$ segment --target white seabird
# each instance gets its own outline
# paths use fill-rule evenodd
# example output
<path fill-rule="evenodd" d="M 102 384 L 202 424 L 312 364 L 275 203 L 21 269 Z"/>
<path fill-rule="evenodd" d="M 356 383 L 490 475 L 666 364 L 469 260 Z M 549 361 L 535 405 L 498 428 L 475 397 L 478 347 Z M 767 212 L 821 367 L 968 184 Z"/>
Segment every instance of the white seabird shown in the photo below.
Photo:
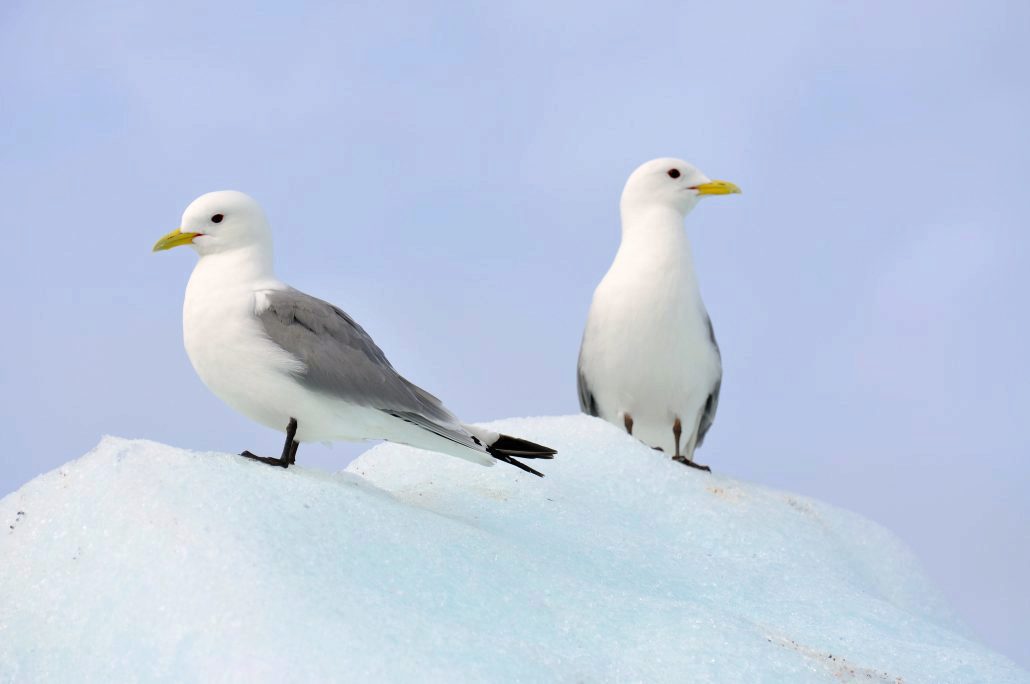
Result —
<path fill-rule="evenodd" d="M 582 341 L 578 365 L 578 386 L 581 411 L 619 425 L 643 442 L 694 468 L 709 469 L 694 463 L 693 455 L 713 423 L 718 403 L 722 376 L 721 357 L 710 319 L 702 301 L 694 269 L 690 245 L 683 227 L 684 219 L 701 197 L 741 192 L 737 186 L 725 181 L 712 181 L 690 164 L 679 159 L 665 158 L 648 161 L 631 174 L 621 196 L 622 240 L 614 261 L 594 293 Z"/>
<path fill-rule="evenodd" d="M 240 455 L 284 468 L 295 462 L 299 442 L 382 439 L 437 451 L 490 467 L 498 459 L 541 477 L 542 474 L 515 459 L 553 458 L 554 449 L 461 423 L 437 398 L 398 375 L 368 334 L 341 309 L 288 286 L 274 275 L 271 231 L 262 208 L 251 197 L 231 190 L 202 195 L 184 211 L 181 226 L 161 238 L 152 249 L 159 251 L 190 244 L 200 256 L 187 285 L 183 311 L 184 343 L 191 363 L 206 386 L 235 410 L 266 426 L 287 432 L 280 458 L 259 457 L 246 451 Z"/>

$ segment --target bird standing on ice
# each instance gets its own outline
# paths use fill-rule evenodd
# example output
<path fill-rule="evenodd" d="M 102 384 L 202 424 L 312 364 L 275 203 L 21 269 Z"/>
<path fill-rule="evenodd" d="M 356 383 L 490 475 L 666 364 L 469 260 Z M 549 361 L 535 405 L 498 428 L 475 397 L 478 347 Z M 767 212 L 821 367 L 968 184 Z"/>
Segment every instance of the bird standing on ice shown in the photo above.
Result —
<path fill-rule="evenodd" d="M 449 454 L 489 467 L 498 459 L 538 476 L 542 474 L 515 459 L 551 459 L 556 451 L 538 444 L 461 423 L 439 400 L 399 375 L 367 333 L 341 309 L 292 288 L 276 278 L 273 270 L 271 232 L 262 208 L 251 197 L 233 190 L 203 194 L 184 211 L 181 226 L 161 238 L 154 246 L 154 252 L 191 244 L 200 257 L 187 285 L 183 311 L 184 344 L 192 364 L 206 386 L 237 411 L 266 426 L 287 432 L 280 458 L 260 457 L 246 451 L 241 456 L 285 468 L 295 462 L 299 442 L 382 439 Z"/>
<path fill-rule="evenodd" d="M 614 261 L 594 293 L 581 346 L 578 367 L 578 387 L 581 410 L 625 428 L 632 435 L 686 465 L 709 471 L 692 459 L 715 418 L 722 377 L 721 358 L 712 325 L 702 300 L 694 270 L 690 245 L 682 225 L 685 217 L 703 196 L 740 193 L 738 186 L 725 181 L 712 181 L 693 166 L 679 159 L 665 158 L 648 161 L 631 174 L 621 196 L 622 240 Z"/>

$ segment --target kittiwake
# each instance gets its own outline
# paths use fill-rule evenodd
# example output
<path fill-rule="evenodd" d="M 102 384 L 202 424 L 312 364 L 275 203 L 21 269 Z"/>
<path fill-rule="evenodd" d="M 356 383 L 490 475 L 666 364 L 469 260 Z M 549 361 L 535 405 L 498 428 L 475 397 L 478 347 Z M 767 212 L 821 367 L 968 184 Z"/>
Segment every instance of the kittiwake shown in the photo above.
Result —
<path fill-rule="evenodd" d="M 295 462 L 299 442 L 382 439 L 440 452 L 488 466 L 498 459 L 535 475 L 542 474 L 515 459 L 551 459 L 556 451 L 532 442 L 461 423 L 438 399 L 398 374 L 366 331 L 341 309 L 297 290 L 278 279 L 273 270 L 272 234 L 263 210 L 253 198 L 234 190 L 203 194 L 185 209 L 180 227 L 163 236 L 152 249 L 159 251 L 190 244 L 200 256 L 187 285 L 183 310 L 183 340 L 192 365 L 207 387 L 235 410 L 268 427 L 287 432 L 281 457 L 260 457 L 246 451 L 240 455 L 285 468 Z"/>
<path fill-rule="evenodd" d="M 620 426 L 645 443 L 668 454 L 681 463 L 708 471 L 709 467 L 695 464 L 693 455 L 713 423 L 719 399 L 722 375 L 721 355 L 710 319 L 700 295 L 689 242 L 683 227 L 684 218 L 704 196 L 740 193 L 738 186 L 725 181 L 712 181 L 688 162 L 665 157 L 642 164 L 629 177 L 621 197 L 622 240 L 613 263 L 594 293 L 581 345 L 577 378 L 581 410 Z"/>

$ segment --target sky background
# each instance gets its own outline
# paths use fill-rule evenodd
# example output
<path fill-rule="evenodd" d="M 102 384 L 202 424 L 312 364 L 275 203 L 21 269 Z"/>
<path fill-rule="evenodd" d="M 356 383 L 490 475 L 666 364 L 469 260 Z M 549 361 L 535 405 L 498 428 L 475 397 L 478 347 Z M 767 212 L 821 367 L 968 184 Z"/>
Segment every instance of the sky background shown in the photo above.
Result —
<path fill-rule="evenodd" d="M 588 304 L 619 243 L 618 197 L 628 173 L 650 157 L 678 156 L 743 187 L 744 195 L 705 201 L 687 220 L 702 288 L 721 345 L 725 374 L 718 418 L 697 458 L 720 473 L 815 497 L 860 512 L 899 534 L 980 638 L 1030 668 L 1030 426 L 1028 164 L 1030 160 L 1030 2 L 526 3 L 267 3 L 9 2 L 0 3 L 0 226 L 3 236 L 0 411 L 5 427 L 0 495 L 89 450 L 105 434 L 147 438 L 194 449 L 277 451 L 282 437 L 233 413 L 205 389 L 190 367 L 181 343 L 181 301 L 195 257 L 189 250 L 150 254 L 195 196 L 215 189 L 243 189 L 264 204 L 277 237 L 277 273 L 296 287 L 339 304 L 370 330 L 400 372 L 443 398 L 465 421 L 578 412 L 574 367 Z M 341 469 L 364 445 L 302 448 L 303 463 Z"/>

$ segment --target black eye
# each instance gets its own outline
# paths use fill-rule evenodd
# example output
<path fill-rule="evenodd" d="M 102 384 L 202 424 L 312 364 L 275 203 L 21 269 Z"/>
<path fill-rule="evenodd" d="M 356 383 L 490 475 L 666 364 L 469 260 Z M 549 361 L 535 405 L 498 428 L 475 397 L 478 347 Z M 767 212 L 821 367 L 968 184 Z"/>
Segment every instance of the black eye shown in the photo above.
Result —
<path fill-rule="evenodd" d="M 223 214 L 216 214 L 211 217 L 211 222 L 216 223 L 216 224 L 221 222 L 224 218 Z"/>
<path fill-rule="evenodd" d="M 672 169 L 671 169 L 667 172 L 668 176 L 674 179 L 679 178 L 681 174 L 679 170 L 674 168 Z"/>

